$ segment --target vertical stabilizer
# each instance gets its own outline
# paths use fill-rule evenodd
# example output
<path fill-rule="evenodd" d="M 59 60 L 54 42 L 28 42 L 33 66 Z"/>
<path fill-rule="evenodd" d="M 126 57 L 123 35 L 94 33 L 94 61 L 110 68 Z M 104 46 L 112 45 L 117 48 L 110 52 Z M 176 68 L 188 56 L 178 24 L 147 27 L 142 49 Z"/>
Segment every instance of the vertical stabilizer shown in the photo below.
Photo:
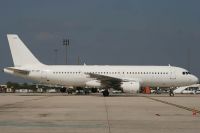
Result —
<path fill-rule="evenodd" d="M 30 51 L 21 40 L 18 36 L 19 35 L 12 34 L 8 34 L 7 36 L 10 48 L 13 61 L 15 67 L 16 66 L 33 65 L 41 65 L 41 64 L 37 59 Z"/>

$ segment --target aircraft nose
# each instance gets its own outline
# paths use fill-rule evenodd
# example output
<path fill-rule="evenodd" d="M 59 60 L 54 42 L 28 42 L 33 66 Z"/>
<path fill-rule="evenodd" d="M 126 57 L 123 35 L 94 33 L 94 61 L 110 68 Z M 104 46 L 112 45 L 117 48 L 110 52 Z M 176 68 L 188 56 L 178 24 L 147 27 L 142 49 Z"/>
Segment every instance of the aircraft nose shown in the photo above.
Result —
<path fill-rule="evenodd" d="M 199 80 L 198 77 L 197 78 L 194 74 L 192 77 L 193 80 L 192 80 L 195 84 L 199 84 Z"/>

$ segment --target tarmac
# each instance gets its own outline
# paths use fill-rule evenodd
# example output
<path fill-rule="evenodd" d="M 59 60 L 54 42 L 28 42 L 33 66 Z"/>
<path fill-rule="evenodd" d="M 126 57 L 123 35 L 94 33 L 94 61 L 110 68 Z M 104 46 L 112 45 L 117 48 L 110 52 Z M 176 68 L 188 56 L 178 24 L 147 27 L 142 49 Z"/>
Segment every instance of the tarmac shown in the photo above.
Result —
<path fill-rule="evenodd" d="M 199 133 L 200 129 L 200 95 L 175 95 L 175 97 L 170 97 L 167 95 L 142 95 L 144 94 L 136 95 L 112 95 L 109 97 L 104 97 L 99 94 L 83 96 L 56 94 L 19 94 L 2 94 L 0 96 L 0 132 L 5 133 L 76 133 L 147 133 Z"/>

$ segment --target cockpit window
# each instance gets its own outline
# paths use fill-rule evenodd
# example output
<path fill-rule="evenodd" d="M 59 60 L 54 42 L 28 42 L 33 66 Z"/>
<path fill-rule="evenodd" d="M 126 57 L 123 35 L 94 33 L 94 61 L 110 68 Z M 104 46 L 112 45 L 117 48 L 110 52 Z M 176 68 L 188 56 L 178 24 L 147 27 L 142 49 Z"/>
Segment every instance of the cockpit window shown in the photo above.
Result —
<path fill-rule="evenodd" d="M 182 72 L 183 75 L 187 75 L 191 73 L 189 72 Z"/>
<path fill-rule="evenodd" d="M 186 72 L 186 74 L 190 74 L 190 72 Z"/>

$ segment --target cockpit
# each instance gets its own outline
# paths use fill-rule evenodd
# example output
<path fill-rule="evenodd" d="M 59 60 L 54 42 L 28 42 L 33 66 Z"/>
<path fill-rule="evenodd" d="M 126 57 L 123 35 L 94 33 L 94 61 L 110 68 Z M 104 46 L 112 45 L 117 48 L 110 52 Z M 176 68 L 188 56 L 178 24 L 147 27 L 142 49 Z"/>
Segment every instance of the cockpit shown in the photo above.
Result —
<path fill-rule="evenodd" d="M 182 72 L 183 75 L 187 75 L 192 73 L 185 71 L 187 72 Z"/>

